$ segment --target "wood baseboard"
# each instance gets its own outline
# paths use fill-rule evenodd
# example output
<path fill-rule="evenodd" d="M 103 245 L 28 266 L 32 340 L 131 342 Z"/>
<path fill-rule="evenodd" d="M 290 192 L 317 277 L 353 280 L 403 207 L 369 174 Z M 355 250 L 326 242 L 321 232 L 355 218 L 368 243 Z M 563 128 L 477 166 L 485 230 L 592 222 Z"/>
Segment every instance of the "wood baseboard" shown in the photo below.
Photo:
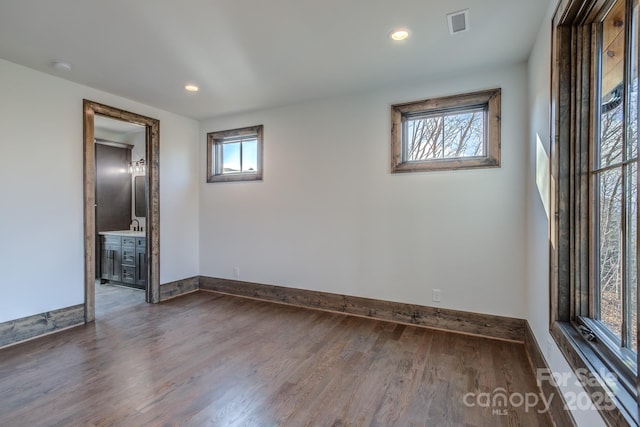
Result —
<path fill-rule="evenodd" d="M 337 294 L 230 280 L 200 276 L 199 287 L 204 290 L 311 308 L 343 313 L 399 323 L 416 325 L 443 330 L 517 342 L 524 342 L 525 321 L 521 319 L 453 310 Z"/>
<path fill-rule="evenodd" d="M 198 291 L 199 287 L 199 279 L 198 275 L 193 277 L 189 278 L 167 283 L 160 286 L 160 301 L 164 301 L 186 294 L 193 292 Z"/>
<path fill-rule="evenodd" d="M 0 348 L 15 344 L 24 341 L 43 335 L 85 323 L 85 317 L 84 304 L 80 304 L 72 306 L 0 323 Z"/>
<path fill-rule="evenodd" d="M 577 426 L 573 417 L 569 411 L 565 409 L 565 400 L 561 391 L 555 384 L 550 381 L 539 381 L 538 373 L 542 370 L 550 374 L 550 369 L 545 359 L 533 332 L 527 321 L 525 331 L 525 338 L 524 343 L 529 360 L 533 373 L 536 377 L 539 386 L 547 401 L 551 401 L 549 409 L 550 415 L 556 427 L 575 427 Z"/>

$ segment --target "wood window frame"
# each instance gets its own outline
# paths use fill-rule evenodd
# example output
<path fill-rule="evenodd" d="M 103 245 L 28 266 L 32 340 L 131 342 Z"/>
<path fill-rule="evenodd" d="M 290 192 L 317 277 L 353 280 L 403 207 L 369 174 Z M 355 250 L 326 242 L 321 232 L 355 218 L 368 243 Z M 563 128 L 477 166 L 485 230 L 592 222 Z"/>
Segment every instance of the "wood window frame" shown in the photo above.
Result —
<path fill-rule="evenodd" d="M 259 125 L 234 129 L 207 133 L 207 183 L 220 182 L 253 181 L 262 180 L 263 176 L 263 125 Z M 225 140 L 247 136 L 255 136 L 257 141 L 257 170 L 254 172 L 241 172 L 230 174 L 223 174 L 218 171 L 214 162 L 214 153 Z"/>
<path fill-rule="evenodd" d="M 633 393 L 625 382 L 624 374 L 608 356 L 608 351 L 603 343 L 595 343 L 584 333 L 583 326 L 590 327 L 589 320 L 582 317 L 593 311 L 594 303 L 591 284 L 594 259 L 590 248 L 592 231 L 590 213 L 592 206 L 590 182 L 591 148 L 596 132 L 594 110 L 598 72 L 597 56 L 598 42 L 598 24 L 615 0 L 559 0 L 552 22 L 550 135 L 551 141 L 550 219 L 549 223 L 550 249 L 550 333 L 597 409 L 607 424 L 619 426 L 638 425 L 640 421 L 637 390 Z"/>
<path fill-rule="evenodd" d="M 419 172 L 445 170 L 500 167 L 501 160 L 500 156 L 501 148 L 500 136 L 501 132 L 501 88 L 493 89 L 397 104 L 391 105 L 391 173 Z M 402 154 L 405 144 L 403 138 L 403 124 L 409 116 L 418 113 L 434 113 L 469 109 L 481 106 L 485 109 L 485 155 L 481 156 L 426 160 L 422 161 L 405 161 Z"/>

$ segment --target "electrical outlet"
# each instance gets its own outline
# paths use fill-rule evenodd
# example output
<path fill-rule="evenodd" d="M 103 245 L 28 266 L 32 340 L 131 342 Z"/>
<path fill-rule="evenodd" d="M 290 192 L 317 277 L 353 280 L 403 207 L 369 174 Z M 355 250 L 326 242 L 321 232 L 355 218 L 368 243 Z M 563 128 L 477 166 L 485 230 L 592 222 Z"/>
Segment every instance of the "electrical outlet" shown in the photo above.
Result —
<path fill-rule="evenodd" d="M 236 266 L 236 267 L 233 268 L 233 274 L 234 278 L 240 278 L 240 268 Z"/>
<path fill-rule="evenodd" d="M 432 292 L 432 298 L 433 302 L 441 302 L 441 290 L 437 289 L 433 289 Z"/>

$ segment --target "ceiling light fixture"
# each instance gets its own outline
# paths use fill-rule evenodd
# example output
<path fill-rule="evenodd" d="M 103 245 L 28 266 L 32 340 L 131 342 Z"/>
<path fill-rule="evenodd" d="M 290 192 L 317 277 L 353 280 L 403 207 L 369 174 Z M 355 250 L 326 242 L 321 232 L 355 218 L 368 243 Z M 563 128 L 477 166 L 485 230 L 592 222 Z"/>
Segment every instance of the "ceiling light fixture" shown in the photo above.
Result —
<path fill-rule="evenodd" d="M 146 169 L 145 160 L 143 159 L 138 160 L 140 161 L 132 161 L 129 163 L 129 167 L 128 169 L 130 174 L 144 174 L 146 173 Z"/>
<path fill-rule="evenodd" d="M 394 30 L 390 35 L 390 38 L 395 41 L 401 41 L 406 39 L 409 35 L 409 33 L 407 29 L 402 28 Z"/>
<path fill-rule="evenodd" d="M 71 70 L 71 66 L 69 63 L 58 61 L 54 61 L 51 65 L 52 65 L 52 67 L 58 71 L 65 72 L 67 72 Z"/>
<path fill-rule="evenodd" d="M 195 85 L 191 84 L 186 84 L 184 88 L 186 91 L 193 92 L 197 92 L 199 89 L 199 87 Z"/>

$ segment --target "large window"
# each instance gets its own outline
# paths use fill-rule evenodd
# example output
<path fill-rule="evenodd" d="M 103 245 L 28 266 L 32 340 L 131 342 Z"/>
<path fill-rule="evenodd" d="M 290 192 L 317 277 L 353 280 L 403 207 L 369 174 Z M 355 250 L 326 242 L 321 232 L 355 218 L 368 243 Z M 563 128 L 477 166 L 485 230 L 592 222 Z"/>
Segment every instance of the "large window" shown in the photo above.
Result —
<path fill-rule="evenodd" d="M 639 382 L 638 373 L 638 244 L 638 101 L 638 0 L 583 1 L 563 0 L 554 20 L 554 111 L 552 152 L 554 177 L 557 184 L 553 196 L 552 239 L 552 307 L 553 333 L 575 368 L 587 367 L 601 379 L 607 371 L 607 382 L 595 381 L 586 385 L 594 400 L 602 402 L 602 393 L 612 397 L 616 407 L 615 411 L 608 411 L 597 405 L 607 420 L 615 423 L 638 422 Z"/>
<path fill-rule="evenodd" d="M 245 128 L 207 133 L 207 182 L 215 182 L 258 180 L 262 180 L 262 145 L 263 125 Z"/>
<path fill-rule="evenodd" d="M 593 242 L 594 258 L 598 261 L 595 265 L 594 283 L 595 299 L 594 316 L 609 333 L 616 346 L 625 353 L 637 353 L 637 267 L 636 263 L 637 217 L 637 125 L 638 121 L 637 66 L 637 31 L 632 31 L 632 39 L 625 41 L 625 24 L 633 26 L 635 19 L 626 20 L 625 0 L 618 0 L 604 18 L 601 25 L 599 50 L 597 104 L 595 126 L 596 130 L 593 142 L 593 163 L 591 173 L 593 193 Z M 633 356 L 629 361 L 629 367 L 636 373 L 637 357 Z M 637 5 L 631 13 L 637 13 Z M 629 73 L 625 78 L 625 67 Z"/>
<path fill-rule="evenodd" d="M 436 170 L 500 166 L 500 89 L 491 90 L 394 105 L 391 107 L 392 123 L 392 172 L 414 172 Z"/>

